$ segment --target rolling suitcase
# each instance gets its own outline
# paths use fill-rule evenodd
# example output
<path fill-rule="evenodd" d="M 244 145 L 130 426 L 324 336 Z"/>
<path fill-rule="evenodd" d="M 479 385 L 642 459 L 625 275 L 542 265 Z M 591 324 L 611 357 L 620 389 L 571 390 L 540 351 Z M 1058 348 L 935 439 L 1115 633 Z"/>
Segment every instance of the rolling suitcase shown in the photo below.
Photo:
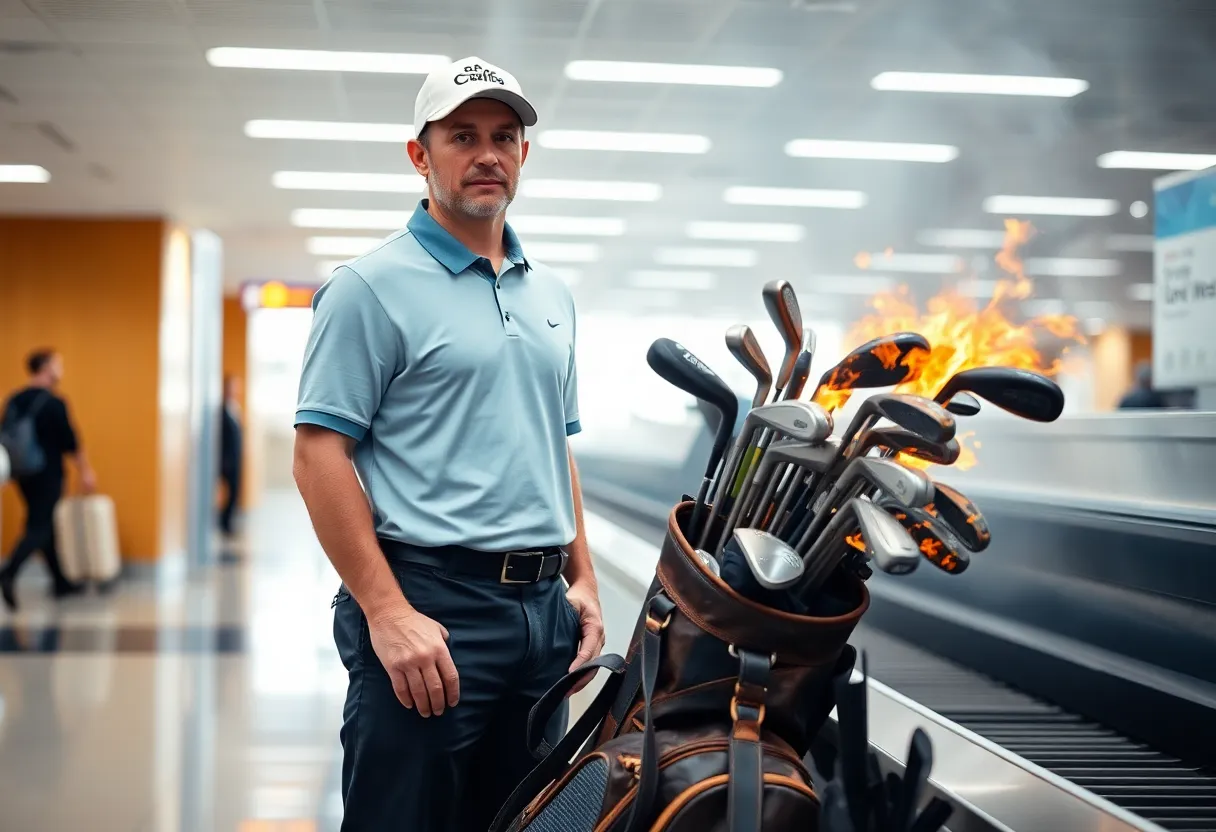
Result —
<path fill-rule="evenodd" d="M 110 587 L 120 574 L 121 566 L 115 508 L 111 498 L 102 494 L 64 498 L 56 507 L 54 519 L 57 543 L 63 572 L 68 579 L 75 582 L 85 581 L 93 583 L 104 589 Z"/>

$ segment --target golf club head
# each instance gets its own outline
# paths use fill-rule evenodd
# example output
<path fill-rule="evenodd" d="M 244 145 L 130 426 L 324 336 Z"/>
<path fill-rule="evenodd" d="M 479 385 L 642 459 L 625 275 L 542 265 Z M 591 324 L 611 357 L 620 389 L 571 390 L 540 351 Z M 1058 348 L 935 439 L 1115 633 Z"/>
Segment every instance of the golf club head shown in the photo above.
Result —
<path fill-rule="evenodd" d="M 803 326 L 799 303 L 795 292 L 789 281 L 782 279 L 768 281 L 762 288 L 763 303 L 770 318 L 781 335 L 786 347 L 784 358 L 776 376 L 776 387 L 783 390 L 788 386 L 802 346 Z"/>
<path fill-rule="evenodd" d="M 990 366 L 973 368 L 961 371 L 950 378 L 934 398 L 939 402 L 948 401 L 961 391 L 969 391 L 980 397 L 1017 416 L 1039 422 L 1052 422 L 1061 415 L 1065 401 L 1064 393 L 1057 384 L 1042 374 L 1028 370 L 1009 367 Z"/>
<path fill-rule="evenodd" d="M 721 566 L 714 557 L 704 550 L 699 548 L 695 550 L 696 556 L 707 569 L 716 576 L 721 576 Z"/>
<path fill-rule="evenodd" d="M 881 500 L 879 504 L 885 510 L 904 527 L 916 543 L 922 555 L 939 569 L 950 574 L 959 574 L 966 570 L 970 562 L 969 555 L 951 532 L 944 528 L 941 522 L 922 508 L 900 506 L 892 500 Z"/>
<path fill-rule="evenodd" d="M 815 335 L 812 330 L 807 330 L 809 346 L 803 349 L 796 359 L 791 377 L 785 389 L 784 398 L 789 399 L 800 399 L 808 379 L 813 359 Z"/>
<path fill-rule="evenodd" d="M 957 424 L 955 418 L 939 404 L 925 397 L 899 393 L 880 393 L 869 397 L 860 405 L 842 439 L 847 444 L 853 441 L 862 425 L 875 418 L 886 419 L 907 430 L 911 431 L 930 443 L 943 444 L 954 438 Z"/>
<path fill-rule="evenodd" d="M 736 528 L 733 533 L 733 537 L 749 568 L 760 585 L 767 589 L 780 589 L 791 585 L 802 577 L 804 566 L 802 559 L 788 544 L 765 531 L 751 528 Z"/>
<path fill-rule="evenodd" d="M 781 400 L 766 404 L 752 411 L 761 425 L 769 428 L 780 436 L 806 442 L 822 442 L 830 436 L 834 427 L 834 419 L 824 408 L 812 402 L 797 400 Z"/>
<path fill-rule="evenodd" d="M 780 439 L 769 446 L 762 460 L 759 474 L 764 475 L 773 465 L 790 464 L 817 473 L 823 473 L 828 470 L 839 450 L 840 440 L 836 437 L 830 436 L 821 442 L 810 442 L 789 438 Z"/>
<path fill-rule="evenodd" d="M 858 499 L 855 508 L 855 514 L 867 557 L 874 562 L 881 571 L 891 574 L 907 574 L 916 569 L 921 559 L 920 551 L 916 543 L 902 525 L 883 509 L 867 500 Z"/>
<path fill-rule="evenodd" d="M 711 476 L 718 465 L 729 441 L 737 418 L 739 402 L 735 392 L 704 363 L 682 345 L 668 338 L 659 338 L 652 343 L 646 357 L 648 364 L 654 372 L 677 388 L 714 407 L 722 414 L 706 470 L 706 476 Z"/>
<path fill-rule="evenodd" d="M 902 452 L 938 465 L 952 465 L 960 457 L 961 447 L 957 439 L 953 438 L 945 443 L 933 443 L 914 433 L 903 428 L 895 427 L 876 427 L 861 432 L 857 440 L 857 447 L 852 454 L 853 458 L 863 456 L 874 447 L 885 448 L 894 452 Z"/>
<path fill-rule="evenodd" d="M 991 540 L 991 534 L 987 522 L 977 506 L 965 496 L 955 489 L 943 483 L 935 482 L 935 495 L 930 512 L 935 513 L 949 526 L 967 549 L 974 553 L 982 551 L 986 548 Z"/>
<path fill-rule="evenodd" d="M 752 407 L 756 408 L 764 404 L 772 387 L 773 378 L 768 362 L 752 330 L 746 325 L 738 324 L 728 328 L 725 335 L 725 342 L 728 349 L 735 358 L 757 382 L 757 388 L 752 401 Z"/>
<path fill-rule="evenodd" d="M 864 480 L 883 494 L 895 500 L 901 505 L 920 507 L 931 501 L 936 492 L 933 481 L 921 470 L 904 466 L 889 458 L 864 457 L 856 459 L 849 464 L 839 481 L 839 486 L 843 492 L 858 479 Z"/>
<path fill-rule="evenodd" d="M 929 342 L 924 336 L 913 332 L 898 332 L 872 340 L 856 348 L 834 367 L 827 371 L 820 379 L 815 392 L 817 397 L 822 389 L 833 390 L 846 390 L 889 387 L 914 379 L 930 352 Z"/>
<path fill-rule="evenodd" d="M 981 408 L 980 402 L 976 397 L 965 391 L 959 391 L 952 396 L 949 400 L 944 403 L 944 407 L 950 412 L 956 415 L 963 416 L 972 416 L 976 415 L 980 412 Z"/>

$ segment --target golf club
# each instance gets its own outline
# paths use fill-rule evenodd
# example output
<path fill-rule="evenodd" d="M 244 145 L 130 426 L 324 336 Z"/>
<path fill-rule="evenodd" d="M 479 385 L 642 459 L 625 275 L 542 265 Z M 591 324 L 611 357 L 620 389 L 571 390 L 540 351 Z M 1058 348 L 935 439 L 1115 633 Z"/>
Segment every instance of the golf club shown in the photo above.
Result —
<path fill-rule="evenodd" d="M 779 589 L 795 583 L 803 574 L 804 563 L 797 553 L 783 541 L 762 530 L 750 528 L 739 528 L 734 530 L 733 537 L 749 568 L 759 584 L 766 589 Z"/>
<path fill-rule="evenodd" d="M 796 294 L 789 281 L 782 279 L 766 282 L 762 289 L 762 297 L 764 305 L 770 318 L 781 335 L 786 347 L 782 363 L 776 376 L 774 399 L 780 398 L 782 392 L 789 384 L 802 346 L 803 336 L 802 316 Z"/>
<path fill-rule="evenodd" d="M 734 391 L 705 364 L 679 343 L 667 338 L 659 338 L 652 343 L 647 353 L 647 363 L 655 373 L 674 386 L 717 409 L 721 417 L 702 481 L 697 496 L 688 531 L 689 538 L 696 534 L 713 478 L 729 442 L 738 413 L 738 399 Z"/>
<path fill-rule="evenodd" d="M 844 459 L 848 460 L 864 456 L 872 449 L 876 447 L 886 450 L 892 455 L 899 453 L 905 453 L 938 465 L 951 465 L 956 462 L 961 452 L 961 445 L 955 437 L 944 443 L 929 442 L 917 434 L 899 427 L 875 427 L 863 431 L 858 435 L 853 448 L 846 450 Z"/>
<path fill-rule="evenodd" d="M 991 540 L 991 535 L 987 522 L 977 506 L 965 496 L 955 489 L 941 482 L 935 482 L 935 496 L 931 510 L 927 505 L 926 510 L 939 516 L 954 532 L 966 548 L 975 553 L 982 551 L 986 548 Z"/>
<path fill-rule="evenodd" d="M 956 415 L 963 416 L 972 416 L 976 415 L 980 412 L 981 408 L 980 402 L 976 397 L 965 391 L 959 391 L 952 396 L 949 400 L 944 402 L 943 405 L 948 411 Z"/>
<path fill-rule="evenodd" d="M 834 425 L 831 415 L 816 403 L 797 400 L 784 400 L 770 403 L 751 412 L 766 411 L 760 422 L 765 427 L 756 446 L 756 454 L 763 454 L 772 437 L 777 434 L 809 443 L 821 442 L 830 436 Z M 716 551 L 720 551 L 725 544 L 730 532 L 737 524 L 757 471 L 758 463 L 753 461 L 746 474 L 731 508 Z M 718 506 L 715 500 L 715 511 Z"/>
<path fill-rule="evenodd" d="M 836 457 L 839 447 L 839 439 L 829 436 L 821 443 L 807 443 L 790 439 L 779 440 L 768 447 L 759 465 L 756 482 L 767 482 L 760 500 L 751 507 L 746 506 L 742 516 L 756 525 L 773 499 L 781 482 L 778 474 L 782 468 L 788 465 L 795 471 L 803 469 L 816 473 L 823 473 Z M 793 490 L 784 491 L 788 496 Z"/>
<path fill-rule="evenodd" d="M 922 471 L 905 467 L 887 458 L 857 458 L 850 462 L 823 501 L 821 509 L 817 512 L 795 546 L 798 551 L 805 553 L 813 542 L 821 538 L 825 527 L 832 521 L 832 507 L 841 504 L 858 480 L 870 483 L 876 489 L 902 505 L 920 507 L 929 502 L 935 493 L 932 480 Z"/>
<path fill-rule="evenodd" d="M 954 535 L 940 523 L 937 519 L 922 508 L 901 506 L 891 500 L 881 498 L 878 504 L 902 524 L 916 542 L 922 555 L 941 570 L 951 574 L 959 574 L 967 569 L 970 561 L 969 555 Z"/>
<path fill-rule="evenodd" d="M 796 399 L 800 398 L 810 373 L 816 342 L 816 337 L 813 330 L 807 329 L 806 334 L 806 345 L 796 359 L 789 383 L 785 388 L 784 399 Z"/>
<path fill-rule="evenodd" d="M 930 347 L 928 340 L 918 333 L 910 332 L 900 332 L 874 339 L 856 348 L 835 366 L 823 374 L 811 398 L 816 401 L 824 390 L 833 391 L 889 387 L 914 379 L 918 375 L 921 364 L 929 355 Z"/>
<path fill-rule="evenodd" d="M 725 335 L 726 346 L 733 356 L 756 381 L 757 386 L 752 401 L 752 408 L 765 404 L 772 386 L 772 374 L 768 363 L 753 331 L 746 325 L 734 325 L 729 327 Z"/>
<path fill-rule="evenodd" d="M 1040 373 L 1011 367 L 990 366 L 973 368 L 958 372 L 945 383 L 933 399 L 939 403 L 949 401 L 961 391 L 969 391 L 1011 413 L 1033 421 L 1052 422 L 1061 415 L 1065 400 L 1064 393 L 1057 384 Z"/>

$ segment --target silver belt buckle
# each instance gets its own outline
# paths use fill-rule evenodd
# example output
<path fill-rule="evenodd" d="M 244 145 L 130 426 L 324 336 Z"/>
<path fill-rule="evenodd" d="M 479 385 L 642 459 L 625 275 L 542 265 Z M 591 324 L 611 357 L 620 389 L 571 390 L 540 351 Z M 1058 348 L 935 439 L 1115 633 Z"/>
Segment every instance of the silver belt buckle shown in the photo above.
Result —
<path fill-rule="evenodd" d="M 532 581 L 509 579 L 507 576 L 507 571 L 512 557 L 518 553 L 512 552 L 504 553 L 503 562 L 503 566 L 500 575 L 500 584 L 510 584 L 515 585 L 532 583 Z"/>

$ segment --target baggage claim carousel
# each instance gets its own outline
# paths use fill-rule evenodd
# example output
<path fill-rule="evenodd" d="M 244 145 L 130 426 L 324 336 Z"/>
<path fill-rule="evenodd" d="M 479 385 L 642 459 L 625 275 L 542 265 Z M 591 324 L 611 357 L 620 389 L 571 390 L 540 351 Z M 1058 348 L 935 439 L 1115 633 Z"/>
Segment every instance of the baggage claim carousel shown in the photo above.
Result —
<path fill-rule="evenodd" d="M 979 505 L 992 528 L 993 542 L 962 576 L 949 576 L 927 567 L 900 578 L 877 573 L 869 582 L 873 603 L 851 642 L 866 654 L 870 678 L 870 737 L 887 766 L 900 771 L 909 736 L 920 725 L 934 743 L 933 789 L 956 806 L 949 830 L 1216 830 L 1216 414 L 1154 412 L 1063 418 L 1053 425 L 1028 424 L 998 417 L 973 423 L 983 440 L 981 462 L 971 470 L 931 470 L 929 474 L 959 488 Z M 710 440 L 708 429 L 693 443 L 683 464 L 665 466 L 580 453 L 578 459 L 589 514 L 588 533 L 601 577 L 610 650 L 623 651 L 653 572 L 671 506 L 697 485 Z"/>

